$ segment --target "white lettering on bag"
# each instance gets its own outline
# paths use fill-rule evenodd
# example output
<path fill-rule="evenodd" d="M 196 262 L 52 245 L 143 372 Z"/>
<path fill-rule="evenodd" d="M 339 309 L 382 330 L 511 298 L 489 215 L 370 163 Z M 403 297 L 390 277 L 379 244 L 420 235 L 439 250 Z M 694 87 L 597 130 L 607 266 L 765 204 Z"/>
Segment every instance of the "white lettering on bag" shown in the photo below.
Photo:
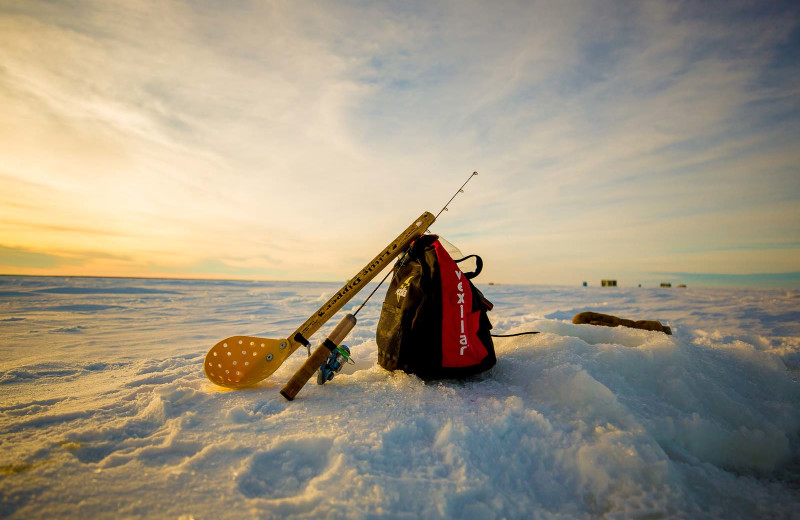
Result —
<path fill-rule="evenodd" d="M 465 302 L 465 297 L 463 285 L 462 281 L 457 284 L 458 295 L 457 293 L 458 298 L 457 303 L 459 305 L 460 313 L 460 331 L 459 342 L 462 346 L 460 349 L 460 356 L 464 356 L 464 352 L 469 346 L 468 338 L 465 333 L 466 329 L 466 324 L 464 308 Z M 462 272 L 456 268 L 455 273 L 458 279 L 460 280 Z"/>

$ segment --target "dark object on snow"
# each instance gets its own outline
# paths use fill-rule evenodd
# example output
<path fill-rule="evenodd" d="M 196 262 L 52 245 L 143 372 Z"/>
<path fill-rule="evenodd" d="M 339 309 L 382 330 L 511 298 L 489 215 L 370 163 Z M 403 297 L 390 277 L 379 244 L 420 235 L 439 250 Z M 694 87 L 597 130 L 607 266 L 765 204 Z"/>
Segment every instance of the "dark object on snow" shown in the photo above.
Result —
<path fill-rule="evenodd" d="M 490 331 L 492 326 L 486 313 L 494 307 L 469 280 L 480 274 L 483 261 L 475 255 L 458 260 L 452 259 L 435 235 L 424 235 L 415 241 L 407 256 L 403 256 L 394 267 L 395 271 L 384 301 L 377 329 L 378 364 L 389 371 L 400 370 L 427 379 L 453 378 L 469 376 L 487 370 L 495 365 L 496 357 Z M 474 272 L 463 273 L 456 263 L 471 257 L 475 257 L 477 266 Z"/>
<path fill-rule="evenodd" d="M 617 280 L 609 279 L 605 279 L 601 280 L 601 286 L 604 287 L 616 287 L 617 285 Z"/>
<path fill-rule="evenodd" d="M 593 312 L 582 312 L 574 316 L 573 321 L 574 324 L 586 324 L 613 327 L 621 326 L 652 331 L 663 332 L 668 335 L 672 334 L 670 326 L 662 325 L 660 321 L 640 320 L 636 321 L 619 318 L 615 316 Z"/>

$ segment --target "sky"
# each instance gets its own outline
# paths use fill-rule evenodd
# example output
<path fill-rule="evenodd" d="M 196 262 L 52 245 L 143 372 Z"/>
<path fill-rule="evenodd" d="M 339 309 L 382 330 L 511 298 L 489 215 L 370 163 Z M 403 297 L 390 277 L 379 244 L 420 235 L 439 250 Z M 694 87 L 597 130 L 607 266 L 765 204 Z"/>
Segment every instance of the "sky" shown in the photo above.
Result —
<path fill-rule="evenodd" d="M 0 1 L 0 274 L 185 277 L 346 281 L 424 211 L 437 212 L 474 170 L 479 172 L 430 230 L 485 261 L 481 282 L 573 285 L 612 277 L 622 284 L 764 285 L 800 287 L 800 6 L 797 2 L 729 1 L 389 2 L 237 1 Z"/>

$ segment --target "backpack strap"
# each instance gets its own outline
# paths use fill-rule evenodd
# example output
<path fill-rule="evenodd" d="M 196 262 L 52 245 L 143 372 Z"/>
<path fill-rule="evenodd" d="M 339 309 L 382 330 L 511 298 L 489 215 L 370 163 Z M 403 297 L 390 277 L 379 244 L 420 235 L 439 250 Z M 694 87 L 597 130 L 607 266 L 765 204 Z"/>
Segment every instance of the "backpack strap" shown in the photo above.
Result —
<path fill-rule="evenodd" d="M 472 279 L 479 275 L 482 270 L 483 266 L 483 262 L 480 256 L 473 254 L 454 261 L 457 264 L 461 262 L 470 258 L 476 258 L 476 267 L 475 271 L 468 273 L 464 273 L 464 276 L 468 279 Z"/>

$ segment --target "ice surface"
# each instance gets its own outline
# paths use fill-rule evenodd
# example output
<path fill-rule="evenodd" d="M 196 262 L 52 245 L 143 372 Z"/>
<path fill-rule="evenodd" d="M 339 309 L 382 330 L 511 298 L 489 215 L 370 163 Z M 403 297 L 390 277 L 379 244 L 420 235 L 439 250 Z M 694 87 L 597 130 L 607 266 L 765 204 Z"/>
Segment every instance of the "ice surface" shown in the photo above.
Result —
<path fill-rule="evenodd" d="M 300 349 L 270 378 L 255 388 L 237 391 L 220 389 L 203 378 L 204 353 L 218 340 L 238 333 L 278 338 L 290 333 L 338 288 L 338 284 L 0 277 L 0 518 L 456 518 L 463 519 L 598 518 L 800 518 L 800 291 L 788 290 L 645 289 L 479 286 L 496 305 L 491 315 L 496 332 L 543 331 L 540 335 L 496 339 L 498 364 L 491 372 L 467 380 L 425 383 L 415 377 L 379 369 L 374 334 L 381 297 L 366 306 L 348 342 L 358 363 L 322 387 L 309 383 L 294 402 L 286 402 L 277 391 L 304 360 Z M 632 319 L 656 319 L 671 325 L 675 334 L 571 324 L 572 315 L 588 309 Z"/>

